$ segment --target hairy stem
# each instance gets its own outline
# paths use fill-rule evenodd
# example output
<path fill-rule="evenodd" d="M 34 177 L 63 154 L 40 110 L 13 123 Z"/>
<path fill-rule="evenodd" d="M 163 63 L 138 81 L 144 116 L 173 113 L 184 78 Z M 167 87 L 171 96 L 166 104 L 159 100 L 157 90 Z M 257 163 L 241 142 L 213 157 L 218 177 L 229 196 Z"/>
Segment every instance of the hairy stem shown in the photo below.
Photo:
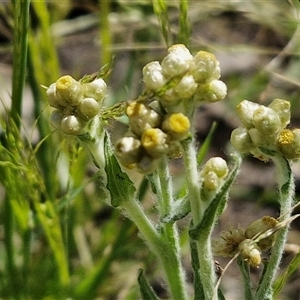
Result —
<path fill-rule="evenodd" d="M 283 157 L 277 154 L 271 157 L 276 166 L 277 181 L 279 188 L 279 198 L 280 208 L 281 214 L 280 221 L 285 221 L 290 217 L 294 194 L 294 181 L 291 170 L 289 162 Z M 278 231 L 276 234 L 274 244 L 272 248 L 272 253 L 266 270 L 258 290 L 255 296 L 255 300 L 269 300 L 273 299 L 273 292 L 272 287 L 278 267 L 282 257 L 284 250 L 284 246 L 286 241 L 288 230 L 288 225 Z"/>
<path fill-rule="evenodd" d="M 195 146 L 193 141 L 194 140 L 190 139 L 183 142 L 185 167 L 186 169 L 186 180 L 188 189 L 189 197 L 191 208 L 191 212 L 193 220 L 193 224 L 196 225 L 202 220 L 204 212 L 202 203 L 201 198 L 198 177 L 199 177 L 197 169 L 197 159 Z M 197 248 L 198 252 L 198 256 L 200 267 L 199 266 L 201 279 L 206 300 L 210 300 L 213 299 L 214 292 L 214 288 L 216 280 L 215 271 L 213 261 L 213 257 L 211 247 L 210 234 L 210 230 L 207 228 L 208 232 L 204 232 L 200 239 L 196 241 Z"/>
<path fill-rule="evenodd" d="M 163 223 L 161 226 L 162 232 L 162 236 L 168 248 L 166 252 L 163 255 L 163 261 L 165 270 L 168 280 L 173 300 L 174 299 L 187 299 L 185 288 L 185 277 L 180 257 L 180 250 L 178 230 L 175 223 Z M 161 159 L 156 176 L 156 180 L 155 180 L 157 192 L 158 203 L 158 207 L 161 217 L 170 213 L 174 203 L 173 194 L 173 187 L 170 173 L 169 172 L 168 159 L 165 157 Z"/>

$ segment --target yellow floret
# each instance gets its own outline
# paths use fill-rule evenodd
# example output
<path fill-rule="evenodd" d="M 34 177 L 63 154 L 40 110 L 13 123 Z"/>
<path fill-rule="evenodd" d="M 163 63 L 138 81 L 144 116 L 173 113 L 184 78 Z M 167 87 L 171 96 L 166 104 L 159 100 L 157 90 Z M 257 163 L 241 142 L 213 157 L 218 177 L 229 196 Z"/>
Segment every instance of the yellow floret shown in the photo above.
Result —
<path fill-rule="evenodd" d="M 172 114 L 163 122 L 162 129 L 170 135 L 173 139 L 178 140 L 182 140 L 188 137 L 189 133 L 190 126 L 190 122 L 188 118 L 184 114 L 180 113 L 175 113 L 173 114 Z"/>

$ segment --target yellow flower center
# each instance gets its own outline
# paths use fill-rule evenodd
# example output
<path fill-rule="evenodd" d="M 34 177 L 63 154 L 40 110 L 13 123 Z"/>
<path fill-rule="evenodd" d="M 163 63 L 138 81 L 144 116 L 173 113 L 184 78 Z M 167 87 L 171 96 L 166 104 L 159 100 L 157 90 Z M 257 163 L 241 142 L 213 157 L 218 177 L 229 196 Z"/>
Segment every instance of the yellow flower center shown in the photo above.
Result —
<path fill-rule="evenodd" d="M 281 131 L 279 135 L 278 142 L 279 145 L 287 145 L 291 144 L 294 140 L 294 134 L 291 130 L 287 129 L 285 129 Z"/>
<path fill-rule="evenodd" d="M 172 114 L 169 119 L 169 126 L 172 132 L 173 131 L 175 133 L 184 133 L 189 130 L 190 126 L 190 123 L 188 117 L 181 113 L 174 113 L 176 114 Z"/>
<path fill-rule="evenodd" d="M 63 76 L 59 78 L 56 82 L 56 86 L 57 90 L 62 90 L 67 89 L 71 86 L 73 82 L 73 78 L 71 76 L 67 75 L 65 76 Z"/>

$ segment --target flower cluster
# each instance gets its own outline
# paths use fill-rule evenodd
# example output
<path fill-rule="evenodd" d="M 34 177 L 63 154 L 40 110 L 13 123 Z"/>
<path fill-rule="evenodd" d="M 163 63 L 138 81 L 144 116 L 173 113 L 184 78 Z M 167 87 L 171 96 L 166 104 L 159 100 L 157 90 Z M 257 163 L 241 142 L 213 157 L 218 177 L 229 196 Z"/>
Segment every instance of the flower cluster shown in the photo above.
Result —
<path fill-rule="evenodd" d="M 177 157 L 180 153 L 180 141 L 185 139 L 188 137 L 190 130 L 190 121 L 183 113 L 177 113 L 163 114 L 156 110 L 150 105 L 136 101 L 132 101 L 126 108 L 126 113 L 129 119 L 129 123 L 130 129 L 127 134 L 118 141 L 115 146 L 115 152 L 121 163 L 129 168 L 137 167 L 135 168 L 142 173 L 147 173 L 152 172 L 156 165 L 157 160 L 163 155 L 166 155 L 170 157 Z"/>
<path fill-rule="evenodd" d="M 266 150 L 276 151 L 284 155 L 288 159 L 293 159 L 300 158 L 300 129 L 292 130 L 285 128 L 290 122 L 290 104 L 288 101 L 280 99 L 274 99 L 268 107 L 245 100 L 240 103 L 237 107 L 237 113 L 243 126 L 234 129 L 231 135 L 231 142 L 235 149 L 240 152 L 245 154 L 249 153 L 253 154 L 256 158 L 266 161 L 270 158 L 263 152 L 264 148 Z"/>
<path fill-rule="evenodd" d="M 261 253 L 271 248 L 273 244 L 274 239 L 274 235 L 272 232 L 269 234 L 265 234 L 268 230 L 276 228 L 279 223 L 277 220 L 269 216 L 265 216 L 251 223 L 245 230 L 240 227 L 236 228 L 232 228 L 228 231 L 222 232 L 221 237 L 214 240 L 212 245 L 214 253 L 218 256 L 229 257 L 233 257 L 238 254 L 253 267 L 258 267 L 261 262 Z"/>
<path fill-rule="evenodd" d="M 128 167 L 136 167 L 138 171 L 145 173 L 149 173 L 153 171 L 156 165 L 157 160 L 164 155 L 171 157 L 175 157 L 181 155 L 181 146 L 180 142 L 187 138 L 190 134 L 190 125 L 191 121 L 188 116 L 191 116 L 199 101 L 206 101 L 213 102 L 218 101 L 224 98 L 227 92 L 226 86 L 220 79 L 220 70 L 219 63 L 213 54 L 203 51 L 199 51 L 194 57 L 190 52 L 183 44 L 178 44 L 168 48 L 168 53 L 163 59 L 161 63 L 154 61 L 146 65 L 143 69 L 143 81 L 145 85 L 145 91 L 142 97 L 129 103 L 126 109 L 126 114 L 129 119 L 129 130 L 126 136 L 117 141 L 115 148 L 116 154 L 122 164 Z"/>
<path fill-rule="evenodd" d="M 50 122 L 55 128 L 60 130 L 66 134 L 75 135 L 80 135 L 85 133 L 85 127 L 100 111 L 102 101 L 103 101 L 106 95 L 107 89 L 106 83 L 100 78 L 96 79 L 91 82 L 81 83 L 68 75 L 60 78 L 54 83 L 49 86 L 47 90 L 48 101 L 50 105 L 56 109 L 51 113 Z"/>
<path fill-rule="evenodd" d="M 198 52 L 194 57 L 184 45 L 180 44 L 176 44 L 169 48 L 167 56 L 161 62 L 155 61 L 148 63 L 143 69 L 143 80 L 147 89 L 159 97 L 161 102 L 168 111 L 175 111 L 179 108 L 178 105 L 183 101 L 192 100 L 196 103 L 200 101 L 216 102 L 223 99 L 227 93 L 227 88 L 224 82 L 220 81 L 220 70 L 219 63 L 213 54 L 203 51 Z"/>

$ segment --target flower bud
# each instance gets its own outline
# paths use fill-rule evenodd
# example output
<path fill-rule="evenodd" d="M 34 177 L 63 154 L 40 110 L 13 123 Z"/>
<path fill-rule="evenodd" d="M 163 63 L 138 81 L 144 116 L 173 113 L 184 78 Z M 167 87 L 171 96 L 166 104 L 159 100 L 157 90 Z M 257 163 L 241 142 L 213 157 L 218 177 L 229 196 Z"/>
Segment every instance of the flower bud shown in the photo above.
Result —
<path fill-rule="evenodd" d="M 300 157 L 300 129 L 296 129 L 292 130 L 288 129 L 284 129 L 279 133 L 277 141 L 277 145 L 281 153 L 288 159 L 299 159 Z"/>
<path fill-rule="evenodd" d="M 82 86 L 84 92 L 84 96 L 87 98 L 93 98 L 97 101 L 100 101 L 104 99 L 106 95 L 107 91 L 107 86 L 105 82 L 102 78 L 99 78 L 89 83 L 84 83 Z"/>
<path fill-rule="evenodd" d="M 85 125 L 80 119 L 73 115 L 63 116 L 61 123 L 61 129 L 65 134 L 74 135 L 79 135 L 84 133 L 84 125 Z"/>
<path fill-rule="evenodd" d="M 211 157 L 206 163 L 204 167 L 204 171 L 205 173 L 214 172 L 217 176 L 219 178 L 223 178 L 227 176 L 228 172 L 228 167 L 226 162 L 223 158 L 219 157 Z"/>
<path fill-rule="evenodd" d="M 247 128 L 249 129 L 249 128 L 253 127 L 253 122 L 252 124 L 254 112 L 262 105 L 246 100 L 244 100 L 238 104 L 236 108 L 237 112 L 237 113 L 242 124 L 243 125 Z"/>
<path fill-rule="evenodd" d="M 62 106 L 61 102 L 60 104 L 60 99 L 58 99 L 56 91 L 56 84 L 54 83 L 50 85 L 46 91 L 46 92 L 48 99 L 49 105 L 53 107 L 58 108 Z"/>
<path fill-rule="evenodd" d="M 290 102 L 285 100 L 279 99 L 274 99 L 268 107 L 275 111 L 279 117 L 281 122 L 281 127 L 284 128 L 290 123 L 291 114 L 290 110 L 290 106 L 291 106 Z"/>
<path fill-rule="evenodd" d="M 240 254 L 243 259 L 248 262 L 251 267 L 259 267 L 259 266 L 261 262 L 261 252 L 259 246 L 254 242 L 250 239 L 245 239 L 239 244 L 239 248 Z"/>
<path fill-rule="evenodd" d="M 154 127 L 159 127 L 161 123 L 161 118 L 159 114 L 154 110 L 140 102 L 134 101 L 128 105 L 126 109 L 126 113 L 129 118 L 130 125 L 132 132 L 133 132 L 139 136 L 143 133 L 144 130 Z"/>
<path fill-rule="evenodd" d="M 275 219 L 269 216 L 265 216 L 253 222 L 247 227 L 245 231 L 245 236 L 249 239 L 253 239 L 251 238 L 257 237 L 258 234 L 261 234 L 268 230 L 273 228 L 276 227 L 279 222 Z M 274 240 L 274 235 L 271 235 L 258 241 L 257 244 L 263 252 L 264 251 L 268 249 L 271 248 Z"/>
<path fill-rule="evenodd" d="M 255 127 L 263 134 L 268 135 L 276 133 L 281 129 L 281 121 L 279 117 L 275 112 L 273 109 L 263 106 L 261 106 L 257 109 L 256 109 L 253 115 L 253 120 L 252 122 Z"/>
<path fill-rule="evenodd" d="M 226 84 L 222 81 L 218 80 L 212 80 L 209 86 L 209 89 L 207 97 L 207 101 L 212 102 L 216 102 L 224 99 L 227 94 L 227 88 Z"/>
<path fill-rule="evenodd" d="M 208 190 L 209 191 L 216 191 L 220 184 L 220 179 L 215 172 L 211 171 L 207 172 L 202 175 L 203 185 L 204 189 Z"/>
<path fill-rule="evenodd" d="M 188 118 L 184 114 L 180 113 L 174 113 L 167 116 L 162 125 L 162 130 L 169 134 L 174 140 L 183 140 L 187 138 L 190 132 L 190 122 Z"/>
<path fill-rule="evenodd" d="M 94 117 L 98 114 L 100 110 L 100 106 L 98 102 L 93 98 L 84 98 L 81 102 L 78 107 L 78 110 L 84 118 L 88 120 Z"/>
<path fill-rule="evenodd" d="M 219 79 L 220 75 L 220 70 L 219 63 L 214 55 L 211 53 L 203 51 L 199 51 L 194 57 L 191 63 L 191 67 L 190 71 L 194 78 L 197 83 L 205 83 L 210 81 L 214 79 Z"/>
<path fill-rule="evenodd" d="M 167 153 L 169 147 L 167 134 L 158 128 L 149 128 L 144 131 L 142 135 L 141 140 L 142 145 L 146 151 L 151 157 L 156 158 L 160 157 L 162 155 Z"/>
<path fill-rule="evenodd" d="M 183 151 L 182 146 L 180 142 L 181 141 L 174 140 L 176 141 L 170 141 L 169 146 L 167 153 L 166 153 L 168 157 L 172 159 L 173 158 L 178 158 L 182 157 L 182 153 Z"/>
<path fill-rule="evenodd" d="M 249 153 L 250 150 L 254 148 L 254 146 L 250 136 L 247 129 L 244 127 L 238 127 L 232 131 L 230 141 L 232 145 L 235 149 L 241 153 Z"/>
<path fill-rule="evenodd" d="M 164 86 L 166 82 L 166 80 L 162 72 L 162 68 L 158 61 L 154 61 L 149 63 L 143 68 L 143 80 L 147 88 L 148 89 L 155 92 L 156 91 Z"/>
<path fill-rule="evenodd" d="M 191 75 L 187 75 L 183 76 L 179 83 L 174 87 L 174 91 L 175 91 L 179 98 L 184 99 L 182 100 L 191 98 L 194 94 L 196 90 L 198 85 L 195 81 L 193 76 Z"/>
<path fill-rule="evenodd" d="M 171 78 L 182 75 L 189 69 L 190 65 L 190 63 L 193 57 L 185 46 L 181 44 L 176 44 L 178 45 L 174 45 L 168 49 L 168 55 L 163 59 L 161 64 L 162 70 L 163 75 L 167 78 Z"/>
<path fill-rule="evenodd" d="M 224 99 L 227 93 L 227 87 L 225 83 L 219 80 L 213 80 L 209 83 L 204 85 L 198 85 L 198 87 L 195 92 L 195 98 L 194 96 L 195 101 L 199 102 L 201 101 L 212 102 L 216 102 L 221 100 Z"/>
<path fill-rule="evenodd" d="M 141 142 L 137 139 L 133 137 L 122 137 L 117 143 L 115 147 L 115 152 L 117 156 L 120 160 L 122 164 L 126 166 L 131 165 L 137 163 L 140 159 L 142 151 Z"/>
<path fill-rule="evenodd" d="M 56 91 L 58 98 L 62 100 L 62 105 L 68 105 L 75 106 L 79 104 L 83 98 L 83 93 L 81 84 L 70 76 L 68 75 L 67 75 L 60 78 L 56 81 Z"/>

